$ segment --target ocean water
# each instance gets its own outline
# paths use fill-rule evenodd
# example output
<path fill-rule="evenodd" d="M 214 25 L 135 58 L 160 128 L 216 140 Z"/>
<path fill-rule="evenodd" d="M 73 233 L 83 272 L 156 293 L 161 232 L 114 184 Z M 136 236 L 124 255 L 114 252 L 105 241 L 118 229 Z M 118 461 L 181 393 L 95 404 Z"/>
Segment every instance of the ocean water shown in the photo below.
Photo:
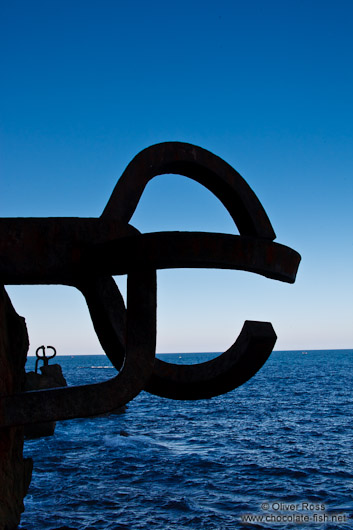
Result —
<path fill-rule="evenodd" d="M 34 469 L 20 528 L 30 530 L 49 530 L 64 527 L 80 530 L 102 529 L 149 530 L 171 530 L 304 529 L 347 530 L 353 528 L 353 461 L 352 457 L 353 383 L 353 350 L 334 351 L 274 352 L 260 372 L 243 386 L 227 394 L 204 401 L 185 402 L 166 400 L 143 392 L 130 404 L 124 414 L 58 422 L 54 437 L 25 441 L 25 455 L 34 458 Z M 100 381 L 114 376 L 115 370 L 105 356 L 59 357 L 55 360 L 60 363 L 69 384 Z M 207 360 L 211 354 L 173 355 L 162 356 L 165 361 L 186 363 Z M 34 359 L 29 357 L 27 370 L 33 369 Z"/>

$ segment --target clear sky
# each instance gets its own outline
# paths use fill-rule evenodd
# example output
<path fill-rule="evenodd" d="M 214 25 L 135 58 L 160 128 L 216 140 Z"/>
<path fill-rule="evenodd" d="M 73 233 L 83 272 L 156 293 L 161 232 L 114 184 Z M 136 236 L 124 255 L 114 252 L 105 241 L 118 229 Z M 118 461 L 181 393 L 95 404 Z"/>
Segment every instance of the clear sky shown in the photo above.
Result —
<path fill-rule="evenodd" d="M 158 352 L 220 351 L 231 346 L 246 319 L 271 321 L 278 335 L 276 350 L 353 348 L 353 239 L 353 0 L 224 0 L 212 1 L 30 0 L 15 0 L 1 3 L 0 28 L 0 215 L 5 217 L 28 216 L 100 216 L 123 169 L 140 150 L 154 143 L 176 140 L 193 143 L 214 152 L 238 170 L 259 197 L 277 234 L 276 241 L 294 248 L 303 256 L 295 285 L 288 285 L 245 272 L 213 270 L 171 270 L 158 272 Z M 27 319 L 32 355 L 40 344 L 56 345 L 59 354 L 101 353 L 82 295 L 73 288 L 57 286 L 9 286 L 7 290 L 17 311 Z M 131 223 L 143 232 L 163 230 L 199 230 L 237 233 L 229 217 L 216 198 L 199 185 L 183 177 L 170 175 L 157 177 L 147 187 Z M 124 278 L 118 281 L 124 291 Z"/>

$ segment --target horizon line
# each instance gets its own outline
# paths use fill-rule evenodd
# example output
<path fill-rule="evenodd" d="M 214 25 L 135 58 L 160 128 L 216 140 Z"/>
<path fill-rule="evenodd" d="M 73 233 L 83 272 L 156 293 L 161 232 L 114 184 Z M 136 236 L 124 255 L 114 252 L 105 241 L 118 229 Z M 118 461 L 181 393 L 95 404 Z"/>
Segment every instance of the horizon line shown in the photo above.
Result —
<path fill-rule="evenodd" d="M 321 351 L 325 352 L 332 351 L 353 351 L 353 348 L 331 348 L 323 349 L 317 348 L 315 349 L 304 349 L 282 350 L 274 350 L 270 353 L 292 353 L 300 352 L 305 353 Z M 209 352 L 159 352 L 155 355 L 202 355 L 215 354 L 220 355 L 224 352 L 207 351 Z M 108 358 L 104 352 L 100 353 L 89 354 L 83 353 L 79 353 L 69 354 L 71 353 L 63 354 L 57 354 L 56 357 L 60 357 L 67 356 L 65 357 L 86 356 L 105 356 Z M 36 357 L 36 354 L 28 354 L 27 357 Z"/>

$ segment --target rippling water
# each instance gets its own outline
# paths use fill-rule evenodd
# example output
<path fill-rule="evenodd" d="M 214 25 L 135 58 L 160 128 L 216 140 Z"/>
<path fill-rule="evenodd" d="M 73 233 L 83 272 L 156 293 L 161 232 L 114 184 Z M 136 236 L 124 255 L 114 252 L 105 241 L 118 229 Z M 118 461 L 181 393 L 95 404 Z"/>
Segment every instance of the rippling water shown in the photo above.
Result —
<path fill-rule="evenodd" d="M 49 530 L 66 526 L 79 530 L 100 529 L 159 530 L 210 529 L 215 530 L 324 528 L 328 530 L 347 530 L 353 528 L 352 508 L 353 500 L 352 424 L 353 412 L 353 350 L 337 351 L 275 352 L 259 373 L 246 384 L 232 392 L 206 401 L 180 402 L 155 397 L 143 392 L 130 404 L 125 414 L 58 422 L 54 437 L 25 441 L 25 455 L 34 459 L 33 475 L 20 528 L 30 530 Z M 113 376 L 115 371 L 104 356 L 57 357 L 69 384 L 100 381 Z M 184 362 L 199 362 L 211 357 L 204 354 L 162 356 L 164 360 Z M 246 522 L 248 516 L 259 519 Z"/>

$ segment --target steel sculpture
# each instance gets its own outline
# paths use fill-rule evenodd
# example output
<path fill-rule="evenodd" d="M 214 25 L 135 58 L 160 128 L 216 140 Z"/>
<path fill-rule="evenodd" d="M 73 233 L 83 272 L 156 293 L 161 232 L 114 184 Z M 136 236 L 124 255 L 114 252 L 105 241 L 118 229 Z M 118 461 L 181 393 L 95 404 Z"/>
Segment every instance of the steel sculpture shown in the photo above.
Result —
<path fill-rule="evenodd" d="M 53 346 L 49 346 L 45 347 L 43 344 L 42 346 L 38 347 L 36 351 L 36 357 L 37 357 L 35 365 L 35 373 L 38 373 L 38 364 L 40 360 L 43 361 L 43 366 L 48 366 L 49 362 L 49 360 L 54 358 L 56 355 L 56 350 Z M 47 349 L 51 349 L 53 350 L 53 354 L 49 356 L 46 355 L 46 347 Z M 40 355 L 39 351 L 43 351 L 42 355 Z"/>
<path fill-rule="evenodd" d="M 271 353 L 276 341 L 276 335 L 270 323 L 246 321 L 238 338 L 228 350 L 214 360 L 196 365 L 173 365 L 155 358 L 156 328 L 156 270 L 170 268 L 218 268 L 250 271 L 272 279 L 294 283 L 301 256 L 289 247 L 273 242 L 276 236 L 261 203 L 243 178 L 227 163 L 208 151 L 190 144 L 171 142 L 153 145 L 139 153 L 130 163 L 119 180 L 100 218 L 0 218 L 0 282 L 4 284 L 61 284 L 77 287 L 85 297 L 96 333 L 107 356 L 119 372 L 114 378 L 103 383 L 22 393 L 0 398 L 0 427 L 101 414 L 125 405 L 143 389 L 153 394 L 174 399 L 204 399 L 227 392 L 244 383 L 258 371 Z M 147 183 L 156 176 L 170 173 L 183 175 L 197 181 L 208 189 L 222 202 L 237 226 L 240 235 L 193 232 L 163 232 L 142 234 L 129 223 Z M 127 273 L 127 308 L 112 276 Z"/>

